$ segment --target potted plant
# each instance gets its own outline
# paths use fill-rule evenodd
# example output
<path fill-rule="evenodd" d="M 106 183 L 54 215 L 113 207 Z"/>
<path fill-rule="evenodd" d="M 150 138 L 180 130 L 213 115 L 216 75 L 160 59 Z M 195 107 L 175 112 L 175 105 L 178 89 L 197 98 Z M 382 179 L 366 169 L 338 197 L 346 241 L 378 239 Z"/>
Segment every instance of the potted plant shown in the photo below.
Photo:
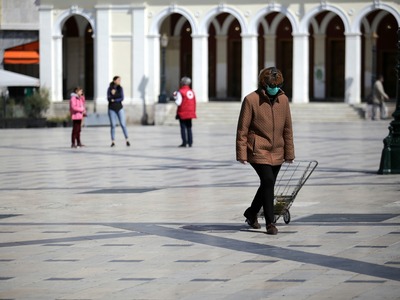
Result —
<path fill-rule="evenodd" d="M 27 118 L 28 118 L 28 122 L 27 127 L 46 127 L 46 118 L 43 117 L 44 114 L 48 109 L 50 107 L 49 92 L 46 88 L 40 88 L 34 91 L 33 94 L 25 98 L 23 106 L 24 108 L 24 112 Z"/>

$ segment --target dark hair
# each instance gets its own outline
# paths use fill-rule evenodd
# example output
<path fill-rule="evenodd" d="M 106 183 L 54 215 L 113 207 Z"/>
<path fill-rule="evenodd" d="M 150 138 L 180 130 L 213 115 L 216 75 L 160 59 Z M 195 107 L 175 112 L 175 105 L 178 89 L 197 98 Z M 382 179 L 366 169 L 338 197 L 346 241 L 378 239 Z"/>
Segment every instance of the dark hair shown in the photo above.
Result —
<path fill-rule="evenodd" d="M 74 88 L 74 93 L 76 93 L 80 90 L 84 90 L 79 86 L 78 86 Z"/>
<path fill-rule="evenodd" d="M 283 76 L 281 71 L 275 67 L 270 67 L 264 69 L 260 71 L 258 79 L 258 82 L 259 86 L 264 88 L 267 84 L 274 85 L 282 85 L 283 81 L 284 81 Z"/>
<path fill-rule="evenodd" d="M 110 82 L 110 87 L 114 86 L 115 79 L 116 81 L 119 77 L 120 79 L 120 76 L 114 76 L 112 82 Z"/>

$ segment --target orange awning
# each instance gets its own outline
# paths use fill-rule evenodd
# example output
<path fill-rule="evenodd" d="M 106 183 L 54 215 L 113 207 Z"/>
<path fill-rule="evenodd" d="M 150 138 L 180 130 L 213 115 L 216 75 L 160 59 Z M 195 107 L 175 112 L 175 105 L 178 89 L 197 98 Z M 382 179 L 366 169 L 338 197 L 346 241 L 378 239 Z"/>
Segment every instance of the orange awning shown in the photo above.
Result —
<path fill-rule="evenodd" d="M 39 62 L 39 54 L 35 51 L 13 51 L 9 50 L 4 52 L 4 64 L 38 64 Z"/>
<path fill-rule="evenodd" d="M 40 42 L 36 41 L 31 43 L 25 44 L 7 49 L 4 53 L 4 64 L 38 64 L 39 62 L 39 43 Z"/>

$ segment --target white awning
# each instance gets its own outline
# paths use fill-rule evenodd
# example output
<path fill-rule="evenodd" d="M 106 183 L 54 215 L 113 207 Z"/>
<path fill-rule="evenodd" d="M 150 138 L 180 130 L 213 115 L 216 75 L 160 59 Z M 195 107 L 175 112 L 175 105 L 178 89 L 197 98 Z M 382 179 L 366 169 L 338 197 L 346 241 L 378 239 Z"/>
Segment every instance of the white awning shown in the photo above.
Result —
<path fill-rule="evenodd" d="M 0 69 L 0 87 L 14 87 L 18 86 L 23 87 L 35 87 L 40 85 L 40 82 L 38 78 L 33 77 L 17 73 L 4 70 Z"/>

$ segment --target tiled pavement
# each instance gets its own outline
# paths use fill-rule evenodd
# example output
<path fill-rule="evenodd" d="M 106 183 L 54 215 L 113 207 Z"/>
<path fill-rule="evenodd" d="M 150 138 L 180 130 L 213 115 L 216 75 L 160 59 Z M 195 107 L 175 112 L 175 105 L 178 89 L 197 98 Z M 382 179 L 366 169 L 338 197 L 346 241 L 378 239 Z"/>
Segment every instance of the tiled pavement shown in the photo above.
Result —
<path fill-rule="evenodd" d="M 235 124 L 206 126 L 194 122 L 195 147 L 183 149 L 176 147 L 180 142 L 178 126 L 132 126 L 128 128 L 132 145 L 129 149 L 124 145 L 121 130 L 117 129 L 117 147 L 109 148 L 109 128 L 83 128 L 82 138 L 87 148 L 69 149 L 70 128 L 0 130 L 0 299 L 211 299 L 400 299 L 400 175 L 376 175 L 389 121 L 368 122 L 361 121 L 341 123 L 294 123 L 297 160 L 317 159 L 320 164 L 300 191 L 290 210 L 292 219 L 288 225 L 278 220 L 279 235 L 273 236 L 264 235 L 265 227 L 260 230 L 248 230 L 242 215 L 257 189 L 258 181 L 252 168 L 235 162 Z"/>

